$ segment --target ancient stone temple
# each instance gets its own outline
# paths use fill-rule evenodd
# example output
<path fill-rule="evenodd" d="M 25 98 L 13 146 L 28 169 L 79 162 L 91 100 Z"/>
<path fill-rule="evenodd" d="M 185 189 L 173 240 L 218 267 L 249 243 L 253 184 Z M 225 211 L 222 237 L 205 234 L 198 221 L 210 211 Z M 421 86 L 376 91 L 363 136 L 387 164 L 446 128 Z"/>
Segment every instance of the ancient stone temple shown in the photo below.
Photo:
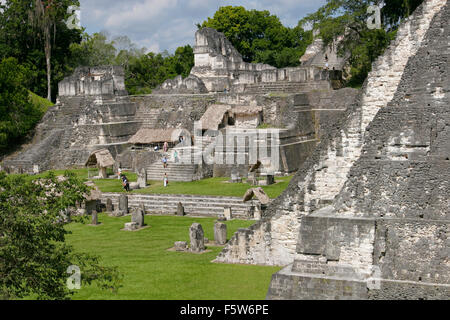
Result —
<path fill-rule="evenodd" d="M 449 75 L 450 3 L 442 0 L 426 0 L 400 27 L 396 38 L 382 56 L 375 62 L 356 104 L 349 107 L 344 116 L 323 138 L 314 152 L 304 163 L 286 191 L 270 205 L 262 220 L 251 227 L 237 232 L 217 258 L 218 262 L 282 265 L 287 267 L 274 275 L 267 295 L 268 299 L 450 299 L 449 225 L 450 163 L 450 113 L 448 108 L 450 87 Z"/>
<path fill-rule="evenodd" d="M 38 165 L 40 171 L 52 169 L 62 169 L 72 166 L 82 167 L 92 152 L 102 149 L 108 149 L 114 157 L 126 149 L 128 140 L 138 130 L 140 124 L 134 120 L 136 105 L 130 101 L 124 86 L 124 72 L 122 67 L 107 67 L 77 68 L 74 74 L 59 83 L 59 93 L 58 100 L 55 106 L 49 109 L 37 127 L 31 146 L 12 158 L 8 159 L 4 162 L 4 168 L 12 172 L 20 171 L 33 173 L 33 166 Z"/>
<path fill-rule="evenodd" d="M 157 93 L 190 93 L 223 92 L 250 93 L 258 92 L 265 89 L 270 90 L 282 88 L 283 92 L 302 92 L 306 85 L 315 89 L 327 89 L 334 84 L 329 80 L 339 80 L 341 75 L 341 68 L 325 70 L 318 64 L 310 64 L 299 67 L 278 69 L 270 65 L 258 63 L 249 63 L 244 61 L 241 54 L 234 48 L 229 40 L 221 33 L 211 28 L 202 28 L 196 32 L 194 51 L 195 64 L 189 77 L 185 79 L 178 77 L 172 80 L 168 80 L 158 88 Z M 342 65 L 341 60 L 338 61 Z M 338 66 L 337 62 L 334 66 Z"/>

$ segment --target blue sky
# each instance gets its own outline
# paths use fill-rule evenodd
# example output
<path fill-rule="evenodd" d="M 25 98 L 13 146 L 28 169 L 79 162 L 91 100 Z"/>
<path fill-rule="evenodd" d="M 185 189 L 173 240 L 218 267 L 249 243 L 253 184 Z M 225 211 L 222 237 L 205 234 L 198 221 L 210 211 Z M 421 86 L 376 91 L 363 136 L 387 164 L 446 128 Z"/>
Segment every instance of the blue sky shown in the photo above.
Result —
<path fill-rule="evenodd" d="M 212 17 L 217 9 L 221 6 L 234 5 L 241 5 L 247 9 L 268 10 L 279 17 L 285 26 L 295 26 L 299 20 L 309 13 L 313 12 L 327 2 L 324 0 L 243 0 L 237 1 L 211 0 L 92 0 L 80 0 L 81 6 L 81 23 L 89 34 L 106 30 L 111 36 L 126 35 L 140 47 L 145 47 L 154 52 L 161 52 L 165 50 L 172 52 L 179 46 L 187 44 L 193 44 L 196 28 L 195 24 L 203 22 L 208 17 Z"/>

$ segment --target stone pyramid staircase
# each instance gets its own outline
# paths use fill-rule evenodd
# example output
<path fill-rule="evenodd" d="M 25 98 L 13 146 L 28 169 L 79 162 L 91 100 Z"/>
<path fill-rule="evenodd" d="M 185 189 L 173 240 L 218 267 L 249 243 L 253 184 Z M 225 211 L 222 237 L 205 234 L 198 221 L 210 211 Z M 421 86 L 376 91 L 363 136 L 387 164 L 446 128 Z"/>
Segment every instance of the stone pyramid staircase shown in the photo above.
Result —
<path fill-rule="evenodd" d="M 434 17 L 445 5 L 447 1 L 439 0 L 426 0 L 407 21 L 400 26 L 396 38 L 379 58 L 374 62 L 359 99 L 359 104 L 349 109 L 346 113 L 341 124 L 328 133 L 291 182 L 291 186 L 297 185 L 297 189 L 289 188 L 268 208 L 264 219 L 247 229 L 238 231 L 217 258 L 216 262 L 280 265 L 287 265 L 293 262 L 296 252 L 297 242 L 300 229 L 301 218 L 310 214 L 332 203 L 344 186 L 351 168 L 360 159 L 364 140 L 369 126 L 379 111 L 387 106 L 394 96 L 401 83 L 405 68 L 410 58 L 414 56 L 424 43 L 424 38 Z M 244 246 L 249 250 L 241 250 Z M 245 241 L 245 246 L 240 241 Z"/>

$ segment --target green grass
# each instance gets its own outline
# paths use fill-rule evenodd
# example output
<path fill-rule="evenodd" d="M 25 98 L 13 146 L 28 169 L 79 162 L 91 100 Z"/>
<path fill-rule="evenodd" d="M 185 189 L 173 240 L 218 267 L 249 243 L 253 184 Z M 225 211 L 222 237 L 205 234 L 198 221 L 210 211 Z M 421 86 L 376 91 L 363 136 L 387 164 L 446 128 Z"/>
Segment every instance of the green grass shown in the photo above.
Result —
<path fill-rule="evenodd" d="M 153 193 L 166 194 L 181 194 L 200 195 L 223 196 L 243 197 L 246 191 L 254 186 L 252 186 L 246 183 L 229 183 L 229 178 L 211 178 L 190 182 L 170 182 L 170 176 L 169 179 L 169 186 L 164 188 L 162 181 L 149 181 L 150 186 L 144 189 L 134 191 L 132 192 L 149 194 Z M 292 177 L 288 176 L 289 177 L 276 177 L 276 184 L 262 187 L 270 198 L 276 198 L 286 189 Z"/>
<path fill-rule="evenodd" d="M 29 93 L 30 99 L 30 100 L 35 106 L 39 108 L 43 115 L 44 114 L 45 114 L 49 108 L 53 106 L 54 104 L 48 100 L 39 96 L 34 93 L 30 91 Z"/>
<path fill-rule="evenodd" d="M 229 178 L 216 177 L 190 182 L 175 182 L 171 181 L 169 176 L 169 187 L 164 187 L 162 181 L 148 181 L 149 186 L 146 188 L 132 191 L 132 193 L 151 194 L 179 194 L 198 195 L 225 196 L 242 197 L 248 189 L 254 187 L 246 183 L 229 183 Z M 287 187 L 293 176 L 287 176 L 285 177 L 276 177 L 276 184 L 268 186 L 261 186 L 271 199 L 278 197 Z M 116 179 L 99 179 L 97 180 L 92 180 L 99 188 L 103 192 L 125 192 L 120 180 Z M 88 180 L 88 173 L 87 169 L 76 169 L 71 171 L 75 173 L 78 177 L 84 180 Z M 137 182 L 137 175 L 132 172 L 124 172 L 130 182 Z M 60 175 L 64 174 L 64 170 L 53 171 L 56 175 Z M 46 172 L 37 176 L 29 176 L 29 178 L 42 177 L 46 175 Z"/>
<path fill-rule="evenodd" d="M 265 299 L 272 274 L 280 270 L 280 267 L 269 267 L 210 263 L 221 252 L 221 247 L 207 247 L 211 252 L 201 254 L 167 251 L 177 241 L 189 241 L 189 226 L 195 222 L 200 223 L 205 231 L 205 237 L 213 239 L 214 218 L 196 218 L 165 216 L 145 216 L 145 223 L 151 227 L 135 232 L 121 231 L 125 223 L 130 221 L 130 217 L 113 218 L 101 213 L 98 220 L 103 224 L 95 227 L 76 223 L 68 224 L 67 229 L 73 233 L 67 236 L 67 243 L 72 245 L 79 251 L 100 255 L 104 264 L 117 267 L 124 276 L 123 285 L 117 293 L 101 290 L 94 285 L 83 287 L 74 295 L 72 299 L 96 299 L 107 300 L 111 299 L 186 300 L 218 300 Z M 247 227 L 254 223 L 253 221 L 232 220 L 227 222 L 229 239 L 238 228 Z"/>

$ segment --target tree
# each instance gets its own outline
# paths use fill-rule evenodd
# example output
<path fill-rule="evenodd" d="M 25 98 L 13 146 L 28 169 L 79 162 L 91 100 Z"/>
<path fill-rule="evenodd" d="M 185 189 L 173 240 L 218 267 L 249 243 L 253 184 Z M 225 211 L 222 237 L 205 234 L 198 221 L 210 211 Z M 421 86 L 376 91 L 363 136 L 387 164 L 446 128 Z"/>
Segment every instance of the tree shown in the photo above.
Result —
<path fill-rule="evenodd" d="M 375 0 L 327 0 L 327 3 L 316 11 L 300 21 L 299 24 L 304 25 L 308 24 L 312 25 L 314 30 L 318 30 L 320 38 L 324 40 L 324 46 L 327 46 L 340 37 L 343 37 L 338 46 L 338 52 L 342 55 L 349 54 L 350 73 L 351 77 L 347 83 L 351 86 L 360 86 L 363 82 L 371 70 L 372 63 L 378 56 L 382 54 L 390 42 L 395 36 L 400 20 L 410 14 L 423 0 L 395 0 L 391 1 Z M 384 22 L 384 28 L 380 29 L 369 29 L 367 25 L 367 21 L 370 15 L 367 10 L 370 5 L 377 5 L 382 6 L 382 15 Z"/>
<path fill-rule="evenodd" d="M 291 28 L 284 27 L 277 16 L 271 15 L 269 11 L 247 10 L 241 6 L 228 6 L 220 8 L 214 15 L 213 18 L 209 18 L 200 25 L 202 27 L 211 27 L 224 34 L 233 45 L 242 55 L 244 60 L 248 62 L 257 62 L 270 64 L 278 68 L 299 65 L 299 59 L 304 53 L 311 40 L 311 33 L 303 29 L 301 25 Z"/>
<path fill-rule="evenodd" d="M 51 92 L 51 64 L 52 42 L 52 30 L 53 32 L 53 39 L 55 38 L 57 22 L 66 16 L 66 14 L 69 4 L 79 4 L 78 1 L 70 1 L 66 0 L 62 1 L 46 0 L 34 0 L 34 5 L 30 13 L 30 18 L 33 24 L 38 30 L 40 35 L 43 39 L 47 70 L 47 83 L 48 91 L 47 98 L 50 102 L 52 97 Z"/>
<path fill-rule="evenodd" d="M 77 0 L 67 0 L 53 1 L 54 7 L 47 9 L 47 12 L 53 14 L 49 17 L 53 23 L 49 29 L 50 33 L 50 51 L 46 53 L 44 48 L 49 48 L 45 41 L 45 37 L 42 29 L 40 29 L 35 10 L 35 0 L 5 0 L 0 11 L 0 60 L 11 57 L 17 58 L 20 63 L 30 70 L 30 76 L 27 82 L 27 88 L 40 96 L 48 96 L 48 80 L 50 79 L 51 83 L 50 89 L 53 101 L 55 99 L 58 82 L 73 71 L 69 63 L 72 57 L 69 50 L 69 45 L 74 42 L 81 42 L 81 31 L 77 29 L 69 29 L 65 22 L 69 15 L 67 11 L 68 6 L 78 4 Z M 50 52 L 50 64 L 47 65 L 47 57 Z M 47 70 L 50 65 L 50 77 Z"/>
<path fill-rule="evenodd" d="M 76 66 L 92 66 L 109 65 L 114 64 L 116 56 L 117 51 L 114 46 L 114 42 L 110 42 L 106 34 L 104 33 L 95 33 L 91 36 L 84 32 L 82 41 L 80 44 L 76 43 L 71 44 L 70 49 L 74 58 L 73 63 Z"/>
<path fill-rule="evenodd" d="M 42 116 L 42 112 L 31 103 L 29 97 L 29 92 L 24 85 L 27 81 L 29 75 L 29 71 L 19 64 L 16 58 L 9 58 L 1 61 L 0 66 L 0 154 L 5 153 L 13 145 L 20 143 L 22 138 L 35 126 Z"/>
<path fill-rule="evenodd" d="M 75 252 L 73 248 L 64 243 L 66 233 L 61 213 L 68 207 L 74 206 L 76 202 L 83 200 L 83 195 L 88 192 L 88 188 L 72 173 L 67 172 L 62 180 L 51 173 L 42 178 L 32 179 L 22 176 L 8 176 L 0 171 L 0 298 L 7 299 L 17 299 L 31 296 L 40 299 L 68 299 L 73 292 L 66 286 L 68 275 L 67 270 L 69 266 L 76 265 L 81 269 L 81 280 L 83 284 L 89 284 L 95 281 L 102 288 L 116 290 L 120 285 L 121 277 L 116 267 L 106 267 L 100 264 L 98 257 Z"/>

